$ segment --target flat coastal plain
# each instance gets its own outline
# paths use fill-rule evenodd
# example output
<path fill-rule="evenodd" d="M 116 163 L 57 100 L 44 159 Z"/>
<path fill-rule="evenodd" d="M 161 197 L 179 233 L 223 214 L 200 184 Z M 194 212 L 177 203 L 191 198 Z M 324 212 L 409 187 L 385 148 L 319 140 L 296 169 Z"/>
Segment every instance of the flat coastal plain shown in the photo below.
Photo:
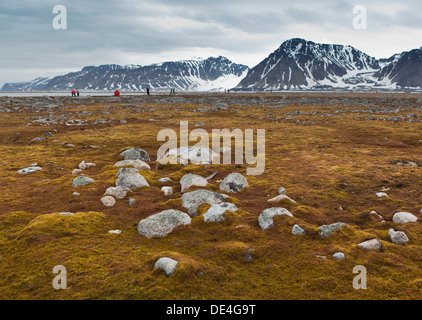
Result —
<path fill-rule="evenodd" d="M 260 300 L 309 299 L 421 299 L 422 292 L 422 95 L 406 93 L 314 93 L 220 93 L 137 96 L 123 93 L 121 97 L 83 95 L 77 98 L 53 96 L 0 97 L 0 299 L 128 299 L 156 300 L 167 299 L 256 299 Z M 265 130 L 265 171 L 260 175 L 246 175 L 250 163 L 198 165 L 164 165 L 157 162 L 157 150 L 165 143 L 156 140 L 161 129 L 171 129 L 179 134 L 181 121 L 188 121 L 190 131 L 200 128 L 212 135 L 212 129 Z M 187 213 L 182 201 L 180 178 L 189 173 L 210 178 L 206 186 L 191 186 L 187 192 L 203 189 L 229 196 L 223 201 L 234 204 L 239 210 L 225 212 L 221 222 L 205 222 L 203 216 L 212 205 L 202 202 L 189 224 L 179 225 L 163 238 L 148 238 L 138 233 L 138 223 L 152 215 L 172 209 Z M 130 191 L 122 198 L 107 206 L 101 201 L 107 189 L 115 186 L 119 169 L 115 164 L 125 158 L 119 154 L 130 148 L 144 149 L 148 154 L 150 169 L 138 170 L 149 185 Z M 235 171 L 246 178 L 249 185 L 234 194 L 219 190 L 221 181 Z M 272 228 L 262 230 L 258 219 L 263 210 L 274 207 L 286 208 L 292 215 L 275 215 Z M 364 266 L 367 272 L 367 289 L 358 291 L 353 286 L 355 266 Z M 168 276 L 154 264 L 163 256 L 178 261 L 175 271 Z M 55 289 L 53 268 L 59 265 L 66 267 L 66 289 Z M 393 217 L 398 212 L 406 212 L 419 219 L 408 223 L 398 223 Z M 339 223 L 345 223 L 327 236 L 321 236 L 320 227 Z M 94 182 L 75 187 L 72 183 L 77 176 L 90 177 Z M 359 244 L 375 239 L 380 246 L 374 250 L 362 248 Z M 390 234 L 403 232 L 409 241 L 397 243 Z M 174 191 L 167 195 L 160 189 L 166 185 Z M 279 201 L 270 202 L 278 193 L 285 194 Z M 291 234 L 295 225 L 305 234 Z M 19 171 L 29 167 L 39 167 L 35 172 Z M 171 180 L 159 182 L 165 176 Z"/>

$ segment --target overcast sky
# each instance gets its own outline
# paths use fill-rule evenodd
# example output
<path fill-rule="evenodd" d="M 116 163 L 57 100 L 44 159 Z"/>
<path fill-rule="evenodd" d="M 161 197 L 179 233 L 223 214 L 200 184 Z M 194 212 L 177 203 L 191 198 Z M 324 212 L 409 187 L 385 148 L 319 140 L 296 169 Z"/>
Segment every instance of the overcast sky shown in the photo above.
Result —
<path fill-rule="evenodd" d="M 0 88 L 6 82 L 28 81 L 40 76 L 52 76 L 79 70 L 86 65 L 117 64 L 134 64 L 145 65 L 158 62 L 223 55 L 235 62 L 253 67 L 265 58 L 286 40 L 297 37 L 316 42 L 343 44 L 349 44 L 377 58 L 387 57 L 422 46 L 422 0 L 372 0 L 368 1 L 360 0 L 297 0 L 293 1 L 277 0 L 101 0 L 0 0 Z M 353 28 L 353 8 L 357 5 L 364 5 L 367 10 L 367 30 L 357 30 Z M 53 14 L 53 8 L 57 5 L 63 5 L 67 10 L 67 30 L 55 30 L 52 23 L 57 14 Z"/>

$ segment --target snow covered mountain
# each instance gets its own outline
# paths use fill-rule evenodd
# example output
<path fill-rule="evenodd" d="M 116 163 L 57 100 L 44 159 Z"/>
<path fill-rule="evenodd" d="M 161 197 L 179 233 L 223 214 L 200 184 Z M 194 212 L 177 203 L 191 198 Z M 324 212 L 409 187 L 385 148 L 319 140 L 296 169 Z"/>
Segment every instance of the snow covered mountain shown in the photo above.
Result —
<path fill-rule="evenodd" d="M 51 79 L 52 78 L 45 78 L 39 77 L 30 82 L 8 83 L 7 83 L 2 87 L 1 91 L 13 92 L 16 91 L 38 91 L 43 90 L 43 89 L 48 83 Z"/>
<path fill-rule="evenodd" d="M 147 88 L 156 91 L 169 91 L 171 87 L 178 91 L 209 91 L 214 90 L 219 91 L 236 86 L 249 70 L 247 66 L 234 63 L 223 56 L 203 59 L 159 63 L 147 66 L 132 65 L 128 66 L 112 65 L 93 66 L 85 67 L 80 71 L 40 81 L 32 81 L 27 83 L 5 84 L 1 91 L 49 91 L 70 90 L 74 88 L 81 90 L 104 90 L 143 91 Z"/>
<path fill-rule="evenodd" d="M 404 52 L 401 54 L 395 55 L 389 59 L 392 60 L 374 75 L 383 86 L 387 86 L 408 87 L 413 88 L 422 87 L 422 48 L 412 50 L 409 52 Z"/>
<path fill-rule="evenodd" d="M 396 55 L 388 59 L 382 59 L 378 60 L 350 46 L 327 44 L 320 44 L 295 38 L 285 42 L 264 60 L 249 71 L 247 75 L 235 89 L 250 90 L 298 90 L 331 89 L 337 88 L 348 89 L 378 88 L 395 89 L 402 87 L 409 87 L 418 88 L 422 87 L 422 77 L 421 68 L 422 64 L 421 49 Z"/>
<path fill-rule="evenodd" d="M 76 88 L 80 90 L 101 90 L 108 91 L 118 89 L 124 91 L 144 91 L 147 87 L 154 91 L 169 91 L 171 87 L 179 91 L 221 91 L 225 89 L 246 90 L 330 90 L 334 89 L 355 90 L 382 89 L 394 90 L 399 89 L 422 89 L 422 48 L 397 54 L 385 59 L 376 59 L 349 45 L 321 44 L 297 38 L 286 41 L 258 65 L 251 69 L 244 65 L 234 63 L 222 56 L 205 59 L 196 58 L 191 60 L 159 63 L 147 66 L 133 65 L 124 66 L 116 65 L 88 66 L 79 71 L 52 78 L 38 78 L 30 82 L 5 84 L 0 91 L 66 91 Z"/>

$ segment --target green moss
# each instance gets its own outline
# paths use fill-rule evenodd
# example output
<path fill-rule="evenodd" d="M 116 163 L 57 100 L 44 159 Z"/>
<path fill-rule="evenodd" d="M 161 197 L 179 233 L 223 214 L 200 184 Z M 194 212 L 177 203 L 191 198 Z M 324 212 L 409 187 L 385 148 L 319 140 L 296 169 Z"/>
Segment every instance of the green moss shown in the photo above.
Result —
<path fill-rule="evenodd" d="M 417 168 L 398 167 L 389 163 L 393 160 L 406 159 L 421 162 L 420 123 L 392 124 L 388 122 L 355 120 L 350 111 L 363 106 L 344 106 L 347 116 L 334 118 L 314 117 L 309 114 L 333 113 L 339 106 L 300 106 L 300 94 L 285 93 L 299 102 L 285 106 L 278 116 L 300 109 L 311 113 L 294 117 L 302 121 L 316 121 L 312 126 L 283 120 L 277 123 L 267 118 L 268 110 L 257 99 L 280 99 L 280 94 L 236 94 L 247 102 L 239 112 L 193 113 L 200 105 L 141 103 L 157 109 L 139 113 L 116 102 L 109 116 L 128 120 L 127 124 L 97 125 L 78 128 L 61 125 L 53 126 L 55 143 L 51 141 L 28 145 L 29 141 L 45 132 L 47 127 L 26 125 L 28 116 L 33 116 L 29 110 L 10 114 L 7 120 L 0 115 L 0 170 L 2 201 L 0 208 L 0 298 L 7 299 L 265 299 L 418 299 L 421 294 L 420 288 L 422 253 L 420 242 L 422 232 L 421 223 L 396 226 L 391 220 L 393 213 L 400 210 L 418 213 L 421 206 L 422 184 Z M 106 208 L 99 202 L 106 188 L 115 184 L 118 169 L 112 164 L 123 159 L 118 153 L 129 147 L 143 148 L 153 155 L 160 145 L 156 137 L 164 122 L 148 123 L 149 118 L 163 119 L 163 107 L 181 107 L 182 111 L 168 111 L 174 121 L 165 125 L 178 131 L 175 122 L 184 119 L 224 128 L 266 128 L 266 170 L 261 176 L 247 176 L 249 187 L 225 200 L 236 204 L 239 210 L 225 213 L 225 221 L 218 223 L 204 223 L 202 215 L 210 206 L 204 204 L 190 225 L 179 227 L 165 238 L 147 239 L 137 233 L 137 224 L 144 218 L 166 209 L 175 209 L 186 212 L 182 205 L 179 181 L 185 173 L 194 173 L 205 177 L 218 170 L 218 174 L 205 189 L 220 192 L 218 181 L 232 172 L 246 173 L 248 165 L 170 166 L 156 170 L 156 162 L 150 162 L 152 171 L 140 172 L 152 186 L 129 193 L 138 201 L 130 207 L 126 199 L 117 201 L 114 207 Z M 273 206 L 284 206 L 293 214 L 294 218 L 276 217 L 274 229 L 262 231 L 258 223 L 258 216 L 263 210 Z M 71 172 L 83 159 L 98 165 L 83 172 L 97 182 L 81 188 L 73 188 Z M 63 264 L 68 270 L 68 290 L 52 291 L 52 267 Z M 369 276 L 368 290 L 357 291 L 352 289 L 353 269 L 357 265 L 367 266 Z M 155 261 L 165 255 L 180 261 L 176 273 L 167 278 L 162 272 L 153 268 Z M 89 104 L 84 108 L 68 104 L 61 109 L 69 113 L 85 110 L 93 113 L 84 119 L 91 121 L 97 120 L 106 103 Z M 323 239 L 318 235 L 318 226 L 343 221 L 349 225 Z M 407 233 L 411 242 L 404 245 L 392 244 L 387 233 L 390 228 L 397 228 Z M 383 251 L 377 252 L 360 249 L 357 243 L 378 237 L 383 243 Z M 267 203 L 281 186 L 286 187 L 287 194 L 298 203 Z M 164 198 L 158 179 L 165 176 L 173 178 L 167 185 L 174 186 L 175 194 Z M 28 175 L 20 175 L 15 171 L 37 162 L 43 167 L 42 171 Z M 375 210 L 384 216 L 386 223 L 360 215 Z M 307 232 L 305 236 L 293 236 L 290 229 L 297 223 Z M 390 199 L 379 199 L 374 195 L 384 187 L 389 188 Z M 347 258 L 338 262 L 331 255 L 338 251 L 344 252 Z M 331 94 L 340 101 L 345 96 L 362 98 L 359 94 Z M 327 94 L 309 93 L 307 98 L 326 99 Z M 79 212 L 74 216 L 61 216 L 56 213 L 63 211 Z M 77 148 L 63 148 L 61 142 L 76 144 Z M 251 247 L 251 261 L 242 258 Z M 108 234 L 109 230 L 122 230 L 121 234 Z M 402 99 L 403 95 L 392 95 L 394 99 Z M 71 195 L 76 190 L 81 196 Z M 210 98 L 220 98 L 217 93 Z"/>
<path fill-rule="evenodd" d="M 109 230 L 105 230 L 104 218 L 105 218 L 104 214 L 96 212 L 82 212 L 72 215 L 62 215 L 58 213 L 40 215 L 32 221 L 18 233 L 18 239 L 26 239 L 32 241 L 41 241 L 73 236 L 85 236 L 101 232 L 105 233 Z"/>

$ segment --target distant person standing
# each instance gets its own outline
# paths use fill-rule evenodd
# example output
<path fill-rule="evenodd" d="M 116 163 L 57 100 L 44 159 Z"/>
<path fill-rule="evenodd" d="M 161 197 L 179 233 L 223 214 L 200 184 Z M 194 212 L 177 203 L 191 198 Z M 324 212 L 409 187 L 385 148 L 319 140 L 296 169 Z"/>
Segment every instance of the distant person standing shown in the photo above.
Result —
<path fill-rule="evenodd" d="M 115 98 L 116 97 L 119 97 L 120 95 L 119 89 L 118 91 L 117 89 L 114 93 Z"/>
<path fill-rule="evenodd" d="M 77 97 L 79 97 L 80 93 L 79 95 L 79 91 L 77 87 L 76 92 Z"/>
<path fill-rule="evenodd" d="M 147 95 L 150 95 L 150 89 L 148 88 L 146 88 L 146 91 Z"/>
<path fill-rule="evenodd" d="M 76 95 L 76 91 L 73 89 L 71 92 L 72 97 L 75 97 Z"/>

